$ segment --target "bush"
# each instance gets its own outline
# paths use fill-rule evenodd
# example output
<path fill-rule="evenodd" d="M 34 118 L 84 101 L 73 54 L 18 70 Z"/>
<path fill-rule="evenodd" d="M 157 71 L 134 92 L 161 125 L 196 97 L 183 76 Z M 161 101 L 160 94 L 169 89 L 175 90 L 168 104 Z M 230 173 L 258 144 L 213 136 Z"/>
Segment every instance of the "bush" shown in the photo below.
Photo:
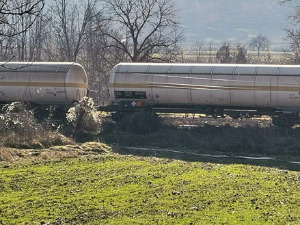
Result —
<path fill-rule="evenodd" d="M 57 132 L 49 130 L 47 127 L 43 126 L 39 123 L 35 119 L 33 110 L 28 107 L 29 106 L 21 102 L 13 102 L 13 103 L 5 105 L 2 110 L 3 110 L 3 114 L 0 118 L 0 125 L 4 125 L 1 130 L 5 136 L 1 140 L 5 146 L 17 148 L 42 148 L 49 147 L 53 145 L 71 143 L 71 141 L 62 135 Z"/>
<path fill-rule="evenodd" d="M 2 118 L 5 124 L 6 130 L 7 132 L 12 133 L 13 133 L 24 136 L 24 137 L 31 138 L 39 133 L 41 129 L 40 125 L 36 123 L 34 116 L 34 114 L 32 110 L 28 109 L 27 105 L 21 102 L 13 102 L 13 103 L 5 105 L 3 109 L 4 114 L 3 114 Z"/>
<path fill-rule="evenodd" d="M 94 102 L 93 102 L 92 98 L 84 97 L 83 99 L 78 102 L 75 106 L 69 109 L 66 115 L 67 120 L 72 124 L 73 128 L 73 137 L 76 139 L 81 137 L 79 136 L 85 136 L 84 140 L 80 140 L 82 141 L 86 141 L 85 139 L 89 140 L 91 136 L 96 136 L 101 130 L 101 120 L 99 114 L 94 106 Z"/>

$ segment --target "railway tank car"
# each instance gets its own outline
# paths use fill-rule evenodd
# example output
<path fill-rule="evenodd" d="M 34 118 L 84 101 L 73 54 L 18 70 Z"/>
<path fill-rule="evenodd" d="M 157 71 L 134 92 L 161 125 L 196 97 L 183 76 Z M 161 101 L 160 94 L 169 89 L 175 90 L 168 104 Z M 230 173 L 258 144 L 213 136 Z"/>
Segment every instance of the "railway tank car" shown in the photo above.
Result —
<path fill-rule="evenodd" d="M 83 97 L 87 95 L 88 82 L 87 75 L 83 67 L 79 64 L 71 62 L 0 62 L 0 103 L 4 103 L 16 101 L 30 102 L 40 104 L 60 104 L 64 105 L 71 104 L 75 101 L 79 101 Z"/>
<path fill-rule="evenodd" d="M 165 109 L 171 111 L 177 109 L 193 109 L 204 113 L 208 110 L 214 112 L 226 113 L 232 115 L 244 112 L 256 114 L 287 115 L 293 115 L 294 119 L 299 116 L 300 110 L 300 66 L 292 65 L 268 65 L 234 64 L 170 64 L 148 63 L 120 63 L 113 68 L 109 82 L 109 91 L 111 100 L 115 106 L 119 111 L 134 110 L 140 107 L 144 107 L 148 106 L 159 109 Z"/>

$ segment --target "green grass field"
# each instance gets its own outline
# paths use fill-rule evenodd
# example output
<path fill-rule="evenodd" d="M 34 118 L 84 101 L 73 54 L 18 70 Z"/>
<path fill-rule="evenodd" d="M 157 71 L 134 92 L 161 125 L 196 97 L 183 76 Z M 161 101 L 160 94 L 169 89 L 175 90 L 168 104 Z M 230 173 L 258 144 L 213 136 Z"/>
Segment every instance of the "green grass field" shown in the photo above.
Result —
<path fill-rule="evenodd" d="M 121 155 L 112 152 L 102 153 L 94 151 L 93 155 L 82 155 L 76 158 L 62 158 L 54 160 L 20 160 L 16 162 L 0 162 L 0 220 L 4 225 L 13 224 L 300 224 L 300 172 L 268 167 L 231 163 L 190 162 L 164 158 Z"/>

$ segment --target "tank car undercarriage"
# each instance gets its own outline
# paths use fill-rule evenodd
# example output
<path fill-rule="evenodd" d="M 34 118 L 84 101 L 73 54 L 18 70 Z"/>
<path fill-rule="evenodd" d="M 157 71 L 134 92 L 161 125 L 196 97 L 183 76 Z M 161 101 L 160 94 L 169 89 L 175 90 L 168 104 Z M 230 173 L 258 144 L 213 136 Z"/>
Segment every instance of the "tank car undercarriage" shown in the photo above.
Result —
<path fill-rule="evenodd" d="M 297 111 L 281 109 L 267 108 L 258 107 L 258 108 L 239 107 L 211 106 L 202 106 L 180 105 L 148 105 L 138 101 L 123 101 L 107 106 L 103 106 L 99 108 L 99 110 L 108 112 L 112 112 L 112 119 L 116 121 L 120 120 L 124 117 L 137 112 L 162 113 L 171 113 L 202 114 L 208 117 L 217 118 L 225 118 L 227 115 L 234 119 L 238 119 L 268 116 L 272 119 L 273 124 L 277 126 L 292 126 L 295 124 L 300 124 L 300 119 L 299 114 Z"/>

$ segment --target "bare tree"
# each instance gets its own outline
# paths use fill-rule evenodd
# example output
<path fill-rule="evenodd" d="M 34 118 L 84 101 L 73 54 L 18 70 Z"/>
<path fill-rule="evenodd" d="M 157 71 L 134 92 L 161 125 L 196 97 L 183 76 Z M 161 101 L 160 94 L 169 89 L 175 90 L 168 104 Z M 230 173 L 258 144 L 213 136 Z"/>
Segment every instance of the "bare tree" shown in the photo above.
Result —
<path fill-rule="evenodd" d="M 204 45 L 203 40 L 201 41 L 196 41 L 194 45 L 192 47 L 192 51 L 194 51 L 196 56 L 196 61 L 198 64 L 201 60 L 202 51 L 203 45 Z"/>
<path fill-rule="evenodd" d="M 16 52 L 15 53 L 15 57 L 20 60 L 23 61 L 24 61 L 28 59 L 30 47 L 34 47 L 33 46 L 29 46 L 29 41 L 31 33 L 32 33 L 31 29 L 32 27 L 33 28 L 35 23 L 38 19 L 39 18 L 35 18 L 35 22 L 33 23 L 32 23 L 32 19 L 30 15 L 23 15 L 22 19 L 18 21 L 19 22 L 15 24 L 15 27 L 19 30 L 21 30 L 28 26 L 29 24 L 33 24 L 32 25 L 30 29 L 27 29 L 23 32 L 18 35 L 14 36 L 13 39 L 15 43 Z"/>
<path fill-rule="evenodd" d="M 44 0 L 0 0 L 0 55 L 1 61 L 8 61 L 12 59 L 12 58 L 16 58 L 25 60 L 26 54 L 26 48 L 27 34 L 29 30 L 34 24 L 39 17 L 42 12 L 44 5 Z"/>
<path fill-rule="evenodd" d="M 102 32 L 110 41 L 109 47 L 113 47 L 120 50 L 126 54 L 130 61 L 135 61 L 165 60 L 167 54 L 178 50 L 178 45 L 182 39 L 183 35 L 179 28 L 179 24 L 176 19 L 177 14 L 177 10 L 173 1 L 171 0 L 104 0 L 105 4 L 105 19 L 111 23 L 110 31 L 109 29 Z"/>
<path fill-rule="evenodd" d="M 82 9 L 80 4 L 72 3 L 66 0 L 55 0 L 53 8 L 53 17 L 52 17 L 54 28 L 55 37 L 57 46 L 56 47 L 58 50 L 61 57 L 60 60 L 76 61 L 80 51 L 84 46 L 86 42 L 86 37 L 88 24 L 90 23 L 95 15 L 95 11 L 94 11 L 97 0 L 87 0 L 84 5 L 82 3 Z"/>
<path fill-rule="evenodd" d="M 107 39 L 102 35 L 102 31 L 109 28 L 108 24 L 103 20 L 102 15 L 98 13 L 93 19 L 91 23 L 88 25 L 87 32 L 87 40 L 86 44 L 84 48 L 84 57 L 82 63 L 89 75 L 89 90 L 90 95 L 98 104 L 102 104 L 109 98 L 108 93 L 108 78 L 112 68 L 114 66 L 120 61 L 117 60 L 121 58 L 125 55 L 119 49 L 113 48 L 107 48 L 108 44 Z"/>
<path fill-rule="evenodd" d="M 213 42 L 210 42 L 208 51 L 209 53 L 209 58 L 208 63 L 213 63 L 212 52 L 213 54 L 212 43 Z"/>
<path fill-rule="evenodd" d="M 267 50 L 269 48 L 270 42 L 268 38 L 263 35 L 257 35 L 257 36 L 252 38 L 249 44 L 250 49 L 257 50 L 257 55 L 259 58 L 260 54 L 260 51 L 263 50 Z"/>
<path fill-rule="evenodd" d="M 25 61 L 39 61 L 43 60 L 42 54 L 43 52 L 43 47 L 45 43 L 47 37 L 46 28 L 48 24 L 48 18 L 44 14 L 40 14 L 31 27 L 25 31 L 19 34 L 12 37 L 0 37 L 2 44 L 0 48 L 0 57 L 2 61 L 11 60 L 11 59 Z M 15 26 L 24 27 L 32 21 L 28 16 L 24 16 L 24 18 Z"/>
<path fill-rule="evenodd" d="M 14 45 L 14 41 L 12 37 L 0 37 L 0 61 L 6 61 L 11 60 L 13 54 Z"/>
<path fill-rule="evenodd" d="M 35 22 L 33 26 L 29 31 L 29 51 L 28 56 L 29 56 L 28 60 L 31 61 L 41 61 L 45 59 L 44 56 L 44 46 L 46 42 L 49 37 L 49 35 L 46 28 L 50 25 L 50 17 L 45 13 L 39 16 Z"/>
<path fill-rule="evenodd" d="M 285 29 L 286 33 L 286 39 L 289 40 L 290 44 L 290 50 L 292 53 L 289 58 L 290 62 L 295 64 L 299 64 L 300 62 L 300 26 L 299 28 L 300 20 L 300 3 L 297 2 L 299 1 L 293 0 L 282 0 L 281 3 L 283 4 L 287 2 L 294 2 L 296 3 L 294 8 L 295 8 L 293 12 L 289 15 L 289 19 L 291 23 L 289 27 Z"/>
<path fill-rule="evenodd" d="M 39 15 L 41 13 L 44 6 L 44 0 L 0 0 L 0 36 L 4 36 L 11 37 L 19 34 L 24 32 L 33 25 L 34 21 Z M 17 26 L 25 17 L 30 17 L 30 22 L 23 26 Z"/>
<path fill-rule="evenodd" d="M 290 48 L 291 54 L 290 52 L 288 59 L 289 57 L 289 62 L 295 64 L 299 64 L 300 62 L 300 29 L 286 29 L 286 38 L 289 40 L 290 44 Z"/>

